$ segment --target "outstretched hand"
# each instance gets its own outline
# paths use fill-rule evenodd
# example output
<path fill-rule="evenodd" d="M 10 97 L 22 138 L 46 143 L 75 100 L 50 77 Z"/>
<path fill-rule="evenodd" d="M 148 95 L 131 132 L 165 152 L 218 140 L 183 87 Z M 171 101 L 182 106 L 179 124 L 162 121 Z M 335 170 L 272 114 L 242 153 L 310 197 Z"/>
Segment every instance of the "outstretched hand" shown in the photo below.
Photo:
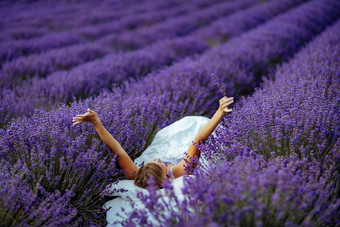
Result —
<path fill-rule="evenodd" d="M 76 117 L 73 117 L 73 125 L 76 125 L 83 122 L 89 122 L 93 124 L 100 122 L 100 121 L 99 117 L 98 117 L 96 112 L 91 110 L 92 109 L 87 109 L 87 111 L 86 113 L 81 115 L 77 115 Z"/>
<path fill-rule="evenodd" d="M 234 97 L 231 97 L 229 98 L 225 96 L 226 97 L 224 97 L 221 99 L 219 101 L 220 107 L 219 105 L 219 110 L 223 112 L 224 113 L 228 113 L 232 112 L 232 109 L 229 109 L 228 106 L 234 102 Z"/>

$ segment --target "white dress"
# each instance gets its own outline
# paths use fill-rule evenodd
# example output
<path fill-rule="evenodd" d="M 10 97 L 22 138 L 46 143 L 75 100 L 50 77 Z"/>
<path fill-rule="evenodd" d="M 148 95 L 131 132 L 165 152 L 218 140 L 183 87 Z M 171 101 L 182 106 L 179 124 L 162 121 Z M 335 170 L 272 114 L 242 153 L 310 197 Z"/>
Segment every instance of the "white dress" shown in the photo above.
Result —
<path fill-rule="evenodd" d="M 165 162 L 170 162 L 176 165 L 184 158 L 185 153 L 199 131 L 210 119 L 202 116 L 187 116 L 160 130 L 156 135 L 153 141 L 140 157 L 136 158 L 134 162 L 139 167 L 143 162 L 147 162 L 159 158 Z M 123 188 L 129 191 L 126 193 L 129 195 L 116 193 L 113 195 L 119 197 L 109 201 L 104 204 L 103 208 L 107 209 L 110 208 L 106 214 L 107 226 L 121 226 L 120 224 L 114 223 L 125 219 L 124 214 L 121 210 L 122 207 L 126 211 L 130 211 L 133 209 L 143 209 L 143 204 L 134 196 L 138 190 L 145 190 L 138 187 L 133 184 L 133 180 L 125 180 L 113 185 L 111 186 L 114 188 Z M 173 184 L 176 194 L 180 198 L 182 195 L 180 190 L 183 185 L 183 177 L 181 177 L 173 180 Z M 131 207 L 130 203 L 131 199 L 134 203 L 135 207 Z"/>

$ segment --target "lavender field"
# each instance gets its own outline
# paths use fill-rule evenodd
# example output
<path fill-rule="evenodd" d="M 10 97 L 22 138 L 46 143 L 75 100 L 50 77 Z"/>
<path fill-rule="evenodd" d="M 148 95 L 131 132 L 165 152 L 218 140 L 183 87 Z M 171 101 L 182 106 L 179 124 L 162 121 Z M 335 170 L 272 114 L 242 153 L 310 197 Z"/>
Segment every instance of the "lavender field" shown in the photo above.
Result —
<path fill-rule="evenodd" d="M 110 199 L 102 193 L 106 186 L 125 177 L 117 162 L 117 157 L 107 147 L 90 124 L 72 125 L 72 118 L 90 108 L 97 112 L 103 124 L 122 146 L 132 159 L 141 155 L 159 130 L 184 117 L 193 115 L 211 117 L 218 106 L 218 101 L 224 95 L 236 97 L 232 113 L 225 116 L 217 130 L 199 149 L 209 162 L 199 163 L 194 172 L 195 178 L 185 181 L 183 201 L 177 198 L 171 185 L 165 185 L 171 204 L 159 198 L 153 188 L 149 188 L 151 196 L 140 196 L 147 209 L 130 212 L 125 226 L 340 226 L 340 0 L 154 0 L 44 1 L 0 1 L 0 180 L 0 226 L 106 226 L 106 212 L 101 206 Z M 158 223 L 150 222 L 150 215 Z"/>

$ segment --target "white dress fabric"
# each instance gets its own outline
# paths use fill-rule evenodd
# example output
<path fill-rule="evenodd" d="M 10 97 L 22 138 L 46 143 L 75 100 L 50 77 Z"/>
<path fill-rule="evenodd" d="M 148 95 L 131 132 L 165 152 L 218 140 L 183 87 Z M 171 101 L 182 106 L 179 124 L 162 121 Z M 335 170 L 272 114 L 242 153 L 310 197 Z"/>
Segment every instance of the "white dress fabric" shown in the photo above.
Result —
<path fill-rule="evenodd" d="M 164 162 L 170 162 L 176 165 L 184 158 L 185 153 L 200 130 L 210 119 L 206 117 L 198 116 L 188 116 L 183 118 L 160 130 L 156 135 L 154 139 L 150 145 L 143 153 L 140 157 L 136 158 L 134 162 L 138 166 L 145 162 L 151 161 L 160 158 Z"/>
<path fill-rule="evenodd" d="M 200 130 L 210 119 L 202 116 L 187 116 L 160 130 L 156 135 L 153 141 L 147 149 L 143 153 L 143 154 L 134 161 L 137 166 L 139 166 L 144 162 L 152 161 L 158 158 L 165 162 L 170 162 L 176 165 L 183 159 L 187 150 L 197 134 Z M 103 208 L 106 209 L 110 208 L 106 214 L 107 226 L 122 226 L 118 223 L 126 218 L 124 212 L 122 212 L 122 207 L 127 212 L 132 211 L 132 209 L 143 209 L 143 204 L 138 199 L 136 195 L 138 190 L 147 193 L 147 190 L 138 187 L 134 185 L 133 180 L 123 180 L 108 186 L 108 190 L 112 192 L 108 195 L 119 196 L 119 197 L 109 201 L 104 204 Z M 172 183 L 176 195 L 180 199 L 184 199 L 181 190 L 183 183 L 183 177 L 180 177 L 173 180 Z M 116 191 L 122 188 L 128 191 L 125 192 L 118 192 Z M 134 208 L 131 207 L 131 200 L 134 204 Z M 159 189 L 161 194 L 163 189 Z M 166 199 L 166 195 L 162 198 Z"/>

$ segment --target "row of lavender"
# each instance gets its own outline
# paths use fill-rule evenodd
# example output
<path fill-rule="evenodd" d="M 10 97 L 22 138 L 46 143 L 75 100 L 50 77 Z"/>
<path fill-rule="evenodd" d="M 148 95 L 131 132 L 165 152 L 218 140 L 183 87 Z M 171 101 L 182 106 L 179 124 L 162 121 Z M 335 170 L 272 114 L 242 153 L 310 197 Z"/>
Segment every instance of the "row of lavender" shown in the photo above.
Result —
<path fill-rule="evenodd" d="M 27 40 L 21 40 L 15 41 L 11 40 L 0 43 L 0 62 L 3 63 L 7 61 L 10 61 L 20 56 L 26 56 L 30 54 L 43 52 L 52 49 L 59 48 L 76 44 L 86 43 L 90 38 L 90 41 L 96 38 L 99 38 L 103 40 L 107 40 L 107 38 L 112 38 L 112 33 L 117 34 L 113 36 L 117 36 L 120 37 L 119 33 L 132 29 L 140 27 L 147 27 L 151 24 L 161 22 L 169 18 L 179 16 L 185 17 L 182 19 L 178 18 L 178 22 L 185 23 L 181 20 L 189 19 L 183 15 L 186 13 L 192 13 L 203 6 L 198 3 L 207 3 L 203 5 L 209 9 L 215 3 L 205 0 L 201 0 L 196 4 L 190 4 L 182 5 L 169 9 L 165 6 L 164 10 L 153 10 L 153 7 L 148 11 L 144 13 L 135 15 L 133 14 L 127 16 L 120 20 L 112 22 L 102 26 L 97 25 L 88 27 L 82 27 L 66 32 L 48 33 L 44 36 L 39 38 Z M 148 3 L 152 6 L 152 1 Z M 203 13 L 206 9 L 201 9 Z M 217 13 L 221 13 L 218 9 Z M 214 16 L 210 14 L 213 19 Z M 223 7 L 223 2 L 221 3 Z"/>
<path fill-rule="evenodd" d="M 71 3 L 56 1 L 51 1 L 48 5 L 38 1 L 27 3 L 18 1 L 14 4 L 10 4 L 1 8 L 0 13 L 4 16 L 2 23 L 4 29 L 15 26 L 19 27 L 23 26 L 32 27 L 30 26 L 39 27 L 48 27 L 51 29 L 61 30 L 65 28 L 71 28 L 81 26 L 90 23 L 99 23 L 108 20 L 113 20 L 117 19 L 119 14 L 124 13 L 128 10 L 133 13 L 146 9 L 141 5 L 133 4 L 137 2 L 133 0 L 129 0 L 124 2 L 118 1 L 110 3 L 109 1 L 102 1 L 94 5 L 91 1 L 83 1 L 78 3 L 70 2 Z M 61 21 L 62 18 L 66 19 L 65 21 Z M 79 17 L 76 21 L 73 19 Z M 150 2 L 149 0 L 146 4 Z"/>
<path fill-rule="evenodd" d="M 136 51 L 121 55 L 113 54 L 109 55 L 102 59 L 98 60 L 79 66 L 68 72 L 64 71 L 51 74 L 45 79 L 38 79 L 27 82 L 11 90 L 4 90 L 1 97 L 2 103 L 1 108 L 3 110 L 1 118 L 19 116 L 24 112 L 27 116 L 35 107 L 44 108 L 60 101 L 66 103 L 72 99 L 72 97 L 85 98 L 95 94 L 102 89 L 111 87 L 112 83 L 116 83 L 131 77 L 140 77 L 165 65 L 169 65 L 173 62 L 186 56 L 200 53 L 208 49 L 207 44 L 213 39 L 217 41 L 239 35 L 243 32 L 269 19 L 279 13 L 302 2 L 298 0 L 288 1 L 282 1 L 270 2 L 261 5 L 257 5 L 222 18 L 208 26 L 197 30 L 185 37 L 165 40 Z M 234 26 L 225 27 L 221 30 L 221 24 L 231 24 Z M 229 10 L 233 9 L 237 9 L 237 5 L 229 5 Z M 8 120 L 3 120 L 4 125 Z"/>
<path fill-rule="evenodd" d="M 123 18 L 129 17 L 134 14 L 141 15 L 149 12 L 161 10 L 165 8 L 174 8 L 182 2 L 176 0 L 168 1 L 146 1 L 142 4 L 138 4 L 138 2 L 133 0 L 127 1 L 118 1 L 114 2 L 104 1 L 94 3 L 90 1 L 84 1 L 80 3 L 73 4 L 69 2 L 52 2 L 48 5 L 42 2 L 38 2 L 29 4 L 13 4 L 7 7 L 3 7 L 0 12 L 3 17 L 1 25 L 1 41 L 12 40 L 29 39 L 41 36 L 53 31 L 61 32 L 61 31 L 80 28 L 92 28 L 96 26 L 103 27 Z M 200 7 L 204 7 L 207 1 L 194 1 L 189 3 Z M 150 19 L 153 19 L 151 15 Z M 135 23 L 139 23 L 137 20 Z"/>
<path fill-rule="evenodd" d="M 90 24 L 96 24 L 100 25 L 106 23 L 111 20 L 117 20 L 122 16 L 144 11 L 142 7 L 138 4 L 134 4 L 130 1 L 131 6 L 121 10 L 124 4 L 111 4 L 103 1 L 102 4 L 93 4 L 89 1 L 85 1 L 77 4 L 72 4 L 64 2 L 50 2 L 49 6 L 41 2 L 37 2 L 29 4 L 13 4 L 7 7 L 2 8 L 0 13 L 3 18 L 1 25 L 1 42 L 13 40 L 26 40 L 47 35 L 49 33 L 53 32 L 53 33 L 66 31 L 80 27 L 88 26 Z M 153 5 L 144 4 L 148 7 L 152 7 Z"/>
<path fill-rule="evenodd" d="M 273 80 L 266 81 L 261 88 L 234 108 L 233 113 L 226 117 L 216 133 L 201 149 L 210 162 L 210 166 L 202 165 L 196 173 L 196 178 L 188 182 L 183 192 L 186 199 L 179 201 L 174 194 L 170 186 L 168 186 L 171 204 L 177 209 L 169 209 L 169 204 L 162 202 L 154 189 L 150 189 L 152 196 L 141 196 L 146 209 L 132 212 L 126 224 L 141 223 L 152 227 L 156 219 L 161 226 L 211 226 L 336 226 L 339 222 L 340 197 L 339 199 L 340 182 L 339 173 L 340 150 L 339 117 L 340 85 L 339 73 L 340 69 L 340 20 L 313 41 L 288 63 L 284 65 L 277 71 Z M 149 217 L 144 215 L 149 212 Z"/>
<path fill-rule="evenodd" d="M 5 130 L 1 130 L 1 170 L 2 191 L 8 200 L 2 201 L 4 213 L 9 214 L 12 218 L 7 217 L 3 219 L 10 222 L 14 220 L 25 223 L 59 225 L 70 222 L 90 222 L 95 220 L 101 213 L 95 213 L 99 206 L 101 190 L 112 180 L 117 178 L 120 174 L 115 163 L 111 158 L 91 126 L 84 124 L 79 127 L 71 127 L 72 116 L 82 112 L 88 107 L 92 108 L 98 112 L 104 124 L 123 146 L 132 157 L 136 157 L 151 141 L 155 132 L 161 127 L 165 126 L 177 119 L 189 114 L 202 114 L 215 107 L 210 103 L 216 103 L 216 89 L 212 86 L 203 84 L 206 80 L 199 74 L 213 65 L 203 65 L 208 63 L 207 58 L 214 56 L 216 62 L 218 54 L 223 58 L 222 51 L 217 48 L 190 63 L 196 68 L 186 67 L 188 61 L 184 61 L 182 67 L 186 76 L 176 73 L 174 69 L 179 69 L 179 63 L 174 67 L 168 69 L 168 77 L 173 77 L 164 81 L 157 80 L 155 75 L 151 75 L 142 81 L 127 85 L 127 90 L 116 88 L 114 93 L 104 93 L 99 97 L 73 103 L 71 108 L 63 106 L 51 112 L 36 111 L 32 117 L 13 121 Z M 299 20 L 296 30 L 304 28 L 302 37 L 310 37 L 301 40 L 306 41 L 319 32 L 328 24 L 335 20 L 339 9 L 337 1 L 315 1 L 303 5 L 240 37 L 243 43 L 257 38 L 257 42 L 248 44 L 246 49 L 250 48 L 254 51 L 262 50 L 266 43 L 275 43 L 275 39 L 262 40 L 269 31 L 280 41 L 281 32 L 286 32 Z M 263 64 L 270 61 L 273 56 L 281 56 L 283 50 L 278 48 L 277 52 L 273 51 L 261 58 Z M 307 28 L 305 18 L 312 13 L 316 17 L 312 28 Z M 283 60 L 293 54 L 299 48 L 295 46 L 285 53 Z M 237 59 L 247 62 L 248 55 L 239 55 Z M 286 25 L 286 29 L 274 29 L 275 25 Z M 287 43 L 294 42 L 289 37 L 283 36 Z M 150 85 L 143 84 L 145 80 L 153 83 L 152 90 Z M 164 79 L 166 70 L 157 76 Z M 237 95 L 238 89 L 228 91 Z M 226 48 L 232 47 L 226 44 L 219 48 Z M 217 74 L 220 78 L 229 74 Z M 176 90 L 169 90 L 174 86 Z M 150 90 L 139 89 L 144 87 Z M 208 79 L 210 74 L 205 74 Z M 135 88 L 140 90 L 129 90 Z"/>

